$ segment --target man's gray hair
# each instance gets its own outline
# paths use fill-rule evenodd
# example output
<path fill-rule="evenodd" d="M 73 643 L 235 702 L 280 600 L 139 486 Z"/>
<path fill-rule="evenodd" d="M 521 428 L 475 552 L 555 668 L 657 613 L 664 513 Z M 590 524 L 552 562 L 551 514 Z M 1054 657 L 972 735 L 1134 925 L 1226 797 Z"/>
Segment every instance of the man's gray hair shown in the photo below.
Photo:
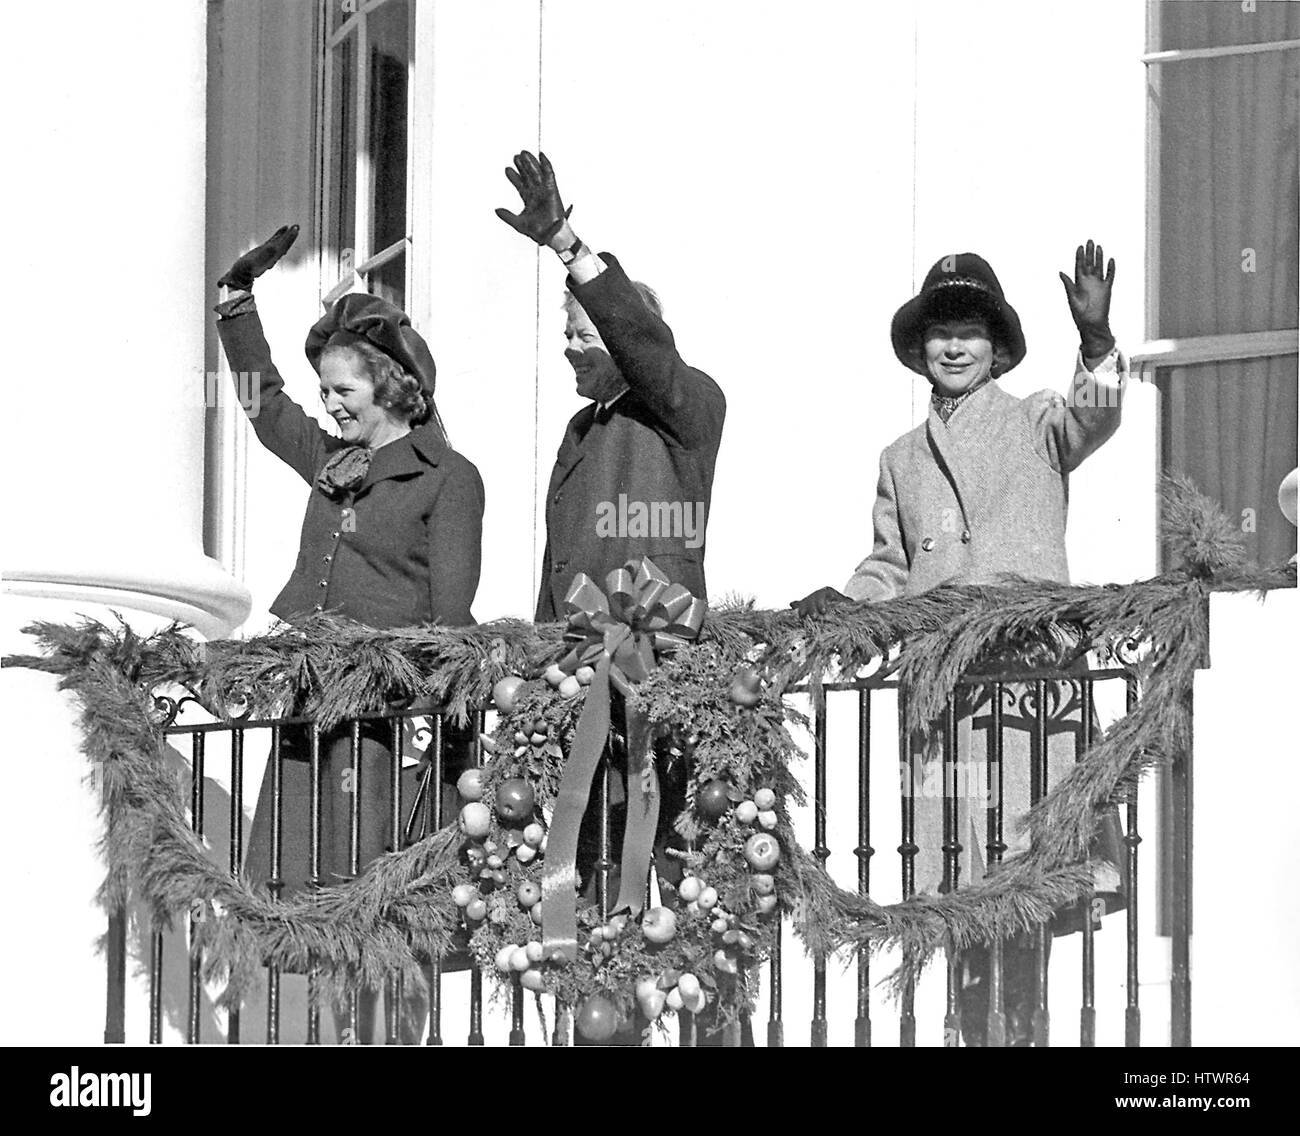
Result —
<path fill-rule="evenodd" d="M 639 281 L 631 281 L 633 287 L 647 308 L 657 317 L 662 318 L 663 312 L 662 303 L 657 293 L 649 286 Z M 574 308 L 581 309 L 581 305 L 572 292 L 566 290 L 563 305 L 564 310 L 568 313 Z"/>

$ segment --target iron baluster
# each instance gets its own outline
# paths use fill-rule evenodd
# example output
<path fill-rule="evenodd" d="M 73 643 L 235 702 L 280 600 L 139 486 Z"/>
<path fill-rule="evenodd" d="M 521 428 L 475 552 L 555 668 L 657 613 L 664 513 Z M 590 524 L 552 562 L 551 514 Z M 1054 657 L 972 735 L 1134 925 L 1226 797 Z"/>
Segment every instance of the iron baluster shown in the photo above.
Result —
<path fill-rule="evenodd" d="M 813 701 L 814 747 L 814 843 L 813 854 L 824 871 L 830 853 L 827 840 L 826 810 L 827 806 L 827 778 L 826 755 L 828 705 L 823 693 L 815 690 Z M 813 1017 L 811 1025 L 811 1046 L 826 1047 L 828 1043 L 828 1026 L 826 1014 L 826 955 L 819 951 L 814 954 L 813 995 Z"/>
<path fill-rule="evenodd" d="M 192 950 L 189 964 L 187 1044 L 197 1044 L 201 1041 L 202 967 L 202 956 L 200 951 L 192 949 L 195 935 L 196 915 L 192 908 L 189 920 L 189 931 Z M 204 833 L 204 792 L 205 734 L 196 731 L 191 737 L 191 829 L 201 844 Z"/>
<path fill-rule="evenodd" d="M 237 728 L 232 732 L 231 748 L 230 827 L 229 869 L 232 876 L 238 878 L 242 865 L 243 816 L 242 799 L 244 729 Z M 227 1044 L 240 1044 L 240 1006 L 237 1001 L 228 1011 L 227 1024 Z"/>
<path fill-rule="evenodd" d="M 858 889 L 861 896 L 870 895 L 870 859 L 874 851 L 870 842 L 870 751 L 871 729 L 871 690 L 865 687 L 859 690 L 859 766 L 858 771 L 859 793 L 859 817 L 857 846 L 854 851 L 858 861 Z M 857 1016 L 855 1022 L 855 1046 L 868 1048 L 871 1044 L 870 989 L 870 955 L 868 950 L 860 950 L 857 961 Z"/>
<path fill-rule="evenodd" d="M 1141 842 L 1138 813 L 1138 787 L 1136 782 L 1128 788 L 1126 795 L 1126 830 L 1124 841 L 1127 849 L 1126 896 L 1126 986 L 1125 1047 L 1138 1047 L 1141 1043 L 1141 1015 L 1139 999 L 1138 880 L 1138 847 Z M 1126 677 L 1126 713 L 1132 713 L 1138 702 L 1137 679 L 1131 674 Z"/>

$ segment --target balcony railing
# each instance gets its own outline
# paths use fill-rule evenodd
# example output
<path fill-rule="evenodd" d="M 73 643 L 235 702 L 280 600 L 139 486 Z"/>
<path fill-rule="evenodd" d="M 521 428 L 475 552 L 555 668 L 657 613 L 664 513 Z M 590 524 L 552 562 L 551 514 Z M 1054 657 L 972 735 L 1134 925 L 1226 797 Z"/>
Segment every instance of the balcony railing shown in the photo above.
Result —
<path fill-rule="evenodd" d="M 810 695 L 811 810 L 799 835 L 823 866 L 833 857 L 830 833 L 848 824 L 855 835 L 856 887 L 861 895 L 888 885 L 905 900 L 917 892 L 917 861 L 933 836 L 917 827 L 917 785 L 926 780 L 923 760 L 903 723 L 907 690 L 887 665 L 873 675 L 790 690 L 793 698 Z M 965 676 L 950 695 L 935 759 L 941 764 L 943 892 L 966 887 L 973 850 L 963 844 L 959 805 L 972 776 L 959 751 L 958 726 L 978 698 L 988 708 L 983 727 L 992 745 L 982 769 L 987 868 L 994 873 L 1011 846 L 1002 784 L 1013 760 L 1024 759 L 1033 803 L 1048 792 L 1049 732 L 1068 719 L 1077 761 L 1095 741 L 1102 688 L 1118 694 L 1128 712 L 1142 695 L 1136 669 L 1122 661 L 1117 666 L 1037 668 L 1014 664 Z M 306 731 L 310 786 L 306 874 L 312 887 L 324 883 L 321 872 L 321 728 L 310 718 L 179 722 L 183 702 L 163 700 L 164 732 L 188 766 L 190 821 L 195 835 L 205 838 L 205 783 L 224 772 L 229 788 L 227 868 L 237 875 L 245 858 L 244 759 L 248 745 L 268 748 L 273 811 L 270 893 L 278 896 L 283 868 L 285 730 Z M 360 873 L 360 779 L 379 772 L 362 766 L 362 729 L 383 728 L 389 738 L 389 842 L 395 850 L 439 828 L 452 787 L 444 781 L 450 725 L 437 713 L 407 709 L 349 719 L 351 792 L 348 876 Z M 1185 753 L 1167 770 L 1172 857 L 1156 884 L 1171 916 L 1170 1039 L 1174 1046 L 1190 1045 L 1191 767 Z M 1143 1044 L 1139 975 L 1140 930 L 1154 915 L 1140 907 L 1138 789 L 1133 785 L 1123 801 L 1124 1045 Z M 786 1044 L 785 995 L 791 984 L 811 980 L 811 1019 L 800 1033 L 814 1046 L 828 1045 L 834 1023 L 825 954 L 806 964 L 784 957 L 778 934 L 765 981 L 766 1044 Z M 963 1002 L 963 957 L 948 951 L 942 1037 L 948 1046 L 977 1035 L 994 1047 L 1013 1041 L 1003 1004 L 1003 944 L 987 948 L 987 1019 L 974 1028 Z M 878 999 L 873 1021 L 873 960 L 863 951 L 856 960 L 856 996 L 851 1007 L 854 1045 L 919 1043 L 915 983 L 907 981 L 884 1029 Z M 128 912 L 121 908 L 109 918 L 106 1042 L 126 1042 Z M 1101 940 L 1097 910 L 1085 900 L 1081 925 L 1079 1045 L 1097 1044 L 1097 968 Z M 1063 976 L 1050 966 L 1050 929 L 1042 923 L 1029 936 L 1033 978 L 1029 1024 L 1033 1046 L 1052 1042 L 1048 987 Z M 148 1040 L 159 1044 L 164 1038 L 164 933 L 148 927 Z M 188 1043 L 222 1040 L 217 1030 L 205 1037 L 203 959 L 189 956 L 183 1034 Z M 444 959 L 423 959 L 427 988 L 427 1045 L 444 1044 Z M 468 1044 L 485 1045 L 484 975 L 471 965 L 468 992 Z M 267 968 L 265 1042 L 277 1043 L 282 1033 L 281 973 Z M 386 981 L 384 1040 L 395 1045 L 406 1037 L 398 1019 L 404 993 L 397 975 Z M 596 893 L 602 921 L 609 917 L 610 823 L 601 823 Z M 323 1041 L 317 974 L 309 968 L 304 1037 L 310 1045 Z M 896 861 L 881 871 L 880 809 L 894 810 L 900 824 Z M 515 975 L 510 1002 L 508 1043 L 525 1045 L 525 993 Z M 1012 701 L 1029 711 L 1016 722 L 1029 725 L 1028 746 L 1005 747 Z M 592 804 L 608 821 L 612 767 L 607 749 Z M 901 794 L 893 778 L 882 778 L 882 754 L 897 745 L 897 768 L 911 790 Z M 403 792 L 402 767 L 414 750 L 423 760 L 416 791 Z M 227 1012 L 223 1040 L 238 1044 L 245 1033 L 239 1005 Z M 361 1037 L 358 998 L 350 994 L 342 1015 L 353 1040 Z M 681 1011 L 681 1044 L 703 1043 L 691 1014 Z M 565 1044 L 565 1015 L 555 1014 L 552 1043 Z M 479 710 L 472 725 L 478 740 L 492 711 Z M 481 740 L 473 741 L 468 760 L 482 765 L 485 755 Z M 212 769 L 216 738 L 222 739 L 222 769 Z M 855 745 L 838 741 L 856 717 Z M 854 790 L 831 782 L 852 774 Z M 193 910 L 190 930 L 205 911 Z"/>

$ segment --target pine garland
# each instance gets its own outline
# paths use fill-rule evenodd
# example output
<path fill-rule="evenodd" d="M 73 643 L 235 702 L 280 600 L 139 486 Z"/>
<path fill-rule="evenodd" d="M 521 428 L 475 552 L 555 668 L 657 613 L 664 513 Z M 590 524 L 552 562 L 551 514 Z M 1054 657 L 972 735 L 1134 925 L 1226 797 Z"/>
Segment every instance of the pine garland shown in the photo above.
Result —
<path fill-rule="evenodd" d="M 777 793 L 783 856 L 776 872 L 782 907 L 811 951 L 900 949 L 903 962 L 890 981 L 900 989 L 938 949 L 992 941 L 1040 924 L 1094 886 L 1089 849 L 1100 815 L 1123 798 L 1150 766 L 1171 761 L 1190 741 L 1188 694 L 1207 653 L 1206 605 L 1210 592 L 1295 587 L 1295 565 L 1246 570 L 1238 537 L 1218 507 L 1182 482 L 1166 490 L 1165 519 L 1182 566 L 1154 579 L 1125 586 L 1083 587 L 1014 581 L 992 586 L 948 586 L 911 598 L 839 607 L 818 620 L 738 605 L 711 610 L 698 641 L 675 652 L 635 690 L 634 701 L 691 751 L 694 785 L 722 778 L 746 793 L 761 783 Z M 563 626 L 504 621 L 467 629 L 411 628 L 377 632 L 321 615 L 254 639 L 197 643 L 177 625 L 143 638 L 126 625 L 37 623 L 28 628 L 43 654 L 6 657 L 2 664 L 48 671 L 81 701 L 82 752 L 101 770 L 107 824 L 101 850 L 108 868 L 99 899 L 111 911 L 132 895 L 146 902 L 158 926 L 201 909 L 192 948 L 202 954 L 206 979 L 226 982 L 224 1002 L 240 999 L 267 965 L 300 971 L 312 963 L 340 989 L 379 984 L 391 972 L 422 983 L 420 960 L 449 952 L 463 923 L 450 888 L 466 877 L 463 839 L 455 825 L 374 862 L 358 880 L 279 902 L 213 864 L 189 828 L 182 788 L 164 768 L 167 743 L 156 722 L 153 690 L 179 683 L 220 717 L 313 716 L 327 729 L 356 714 L 419 703 L 438 706 L 463 723 L 507 674 L 535 675 L 563 654 Z M 907 726 L 925 732 L 939 718 L 958 678 L 1002 659 L 1058 661 L 1080 645 L 1115 654 L 1135 643 L 1145 652 L 1134 668 L 1144 696 L 1026 816 L 1029 847 L 974 887 L 885 906 L 834 885 L 815 858 L 799 847 L 786 819 L 788 805 L 804 802 L 790 765 L 800 756 L 789 729 L 802 721 L 781 697 L 794 685 L 811 683 L 816 704 L 822 676 L 878 665 L 898 643 L 897 676 L 908 687 Z M 569 1006 L 593 990 L 622 991 L 654 962 L 627 936 L 614 958 L 576 967 L 552 987 Z M 690 804 L 676 827 L 703 854 L 735 865 L 738 834 L 729 818 L 709 825 Z M 539 683 L 517 712 L 546 719 L 567 740 L 577 711 Z M 746 665 L 762 671 L 765 697 L 752 711 L 739 708 L 726 695 L 733 675 Z M 471 943 L 480 962 L 491 963 L 491 946 L 526 932 L 518 912 L 508 912 Z M 556 792 L 563 760 L 555 753 L 523 770 L 545 802 Z M 753 979 L 742 967 L 728 1011 L 749 1000 Z M 515 720 L 505 715 L 497 734 L 507 751 Z M 487 770 L 489 793 L 505 773 Z"/>

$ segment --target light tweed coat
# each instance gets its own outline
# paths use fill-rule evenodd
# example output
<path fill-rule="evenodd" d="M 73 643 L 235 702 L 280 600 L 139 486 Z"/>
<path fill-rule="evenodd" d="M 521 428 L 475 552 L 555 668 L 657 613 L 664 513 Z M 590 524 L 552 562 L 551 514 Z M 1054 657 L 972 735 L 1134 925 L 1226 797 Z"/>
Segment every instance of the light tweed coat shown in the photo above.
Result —
<path fill-rule="evenodd" d="M 944 423 L 932 406 L 927 421 L 902 436 L 882 451 L 877 499 L 873 512 L 875 543 L 871 555 L 860 564 L 844 590 L 853 599 L 876 601 L 919 594 L 945 582 L 989 583 L 1005 573 L 1068 583 L 1065 537 L 1069 474 L 1113 434 L 1119 425 L 1121 386 L 1103 380 L 1117 378 L 1114 353 L 1091 373 L 1078 362 L 1069 400 L 1050 389 L 1019 400 L 991 381 L 968 397 Z"/>
<path fill-rule="evenodd" d="M 1007 574 L 1068 583 L 1065 541 L 1069 474 L 1118 429 L 1124 372 L 1123 359 L 1115 351 L 1090 373 L 1078 359 L 1069 399 L 1049 389 L 1019 400 L 991 381 L 964 400 L 945 423 L 931 406 L 927 420 L 895 441 L 881 454 L 878 493 L 873 512 L 875 543 L 871 555 L 860 564 L 844 590 L 853 599 L 875 601 L 918 594 L 944 583 L 990 583 Z M 957 757 L 965 765 L 958 810 L 962 884 L 982 878 L 987 866 L 987 830 L 984 761 L 992 746 L 987 690 L 961 707 Z M 1011 686 L 1006 693 L 1016 704 L 1004 706 L 1003 831 L 1011 855 L 1025 847 L 1016 827 L 1030 804 L 1029 771 L 1033 760 L 1034 712 L 1023 687 Z M 916 741 L 915 802 L 916 890 L 938 891 L 943 876 L 941 779 L 936 777 L 937 743 Z M 1076 760 L 1081 720 L 1068 684 L 1049 683 L 1048 789 Z M 1109 846 L 1097 853 L 1117 862 L 1118 850 Z"/>

